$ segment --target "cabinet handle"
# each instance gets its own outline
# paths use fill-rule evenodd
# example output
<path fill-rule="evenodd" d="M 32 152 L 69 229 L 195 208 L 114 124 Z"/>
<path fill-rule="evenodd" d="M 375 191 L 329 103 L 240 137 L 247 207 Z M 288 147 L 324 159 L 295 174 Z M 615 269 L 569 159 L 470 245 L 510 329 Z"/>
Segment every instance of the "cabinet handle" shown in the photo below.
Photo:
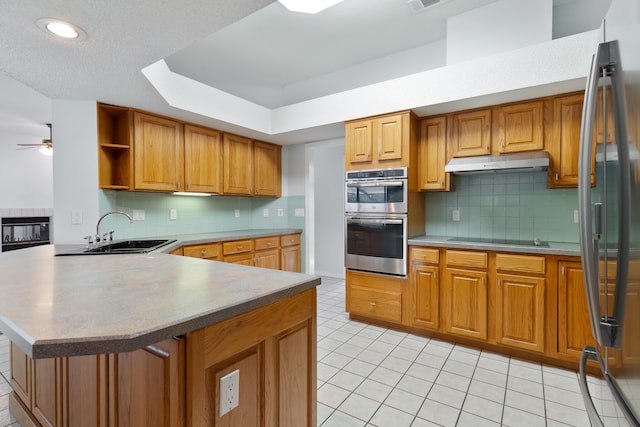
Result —
<path fill-rule="evenodd" d="M 555 176 L 555 180 L 558 181 L 559 179 L 559 175 L 556 171 Z"/>
<path fill-rule="evenodd" d="M 179 180 L 177 183 L 177 188 L 180 189 L 181 188 L 181 184 Z"/>
<path fill-rule="evenodd" d="M 483 277 L 481 281 L 481 282 L 484 286 L 485 282 L 485 278 Z"/>
<path fill-rule="evenodd" d="M 257 186 L 255 192 L 258 193 L 259 193 L 260 190 Z"/>
<path fill-rule="evenodd" d="M 498 279 L 498 287 L 502 286 L 501 285 L 501 279 Z"/>
<path fill-rule="evenodd" d="M 267 242 L 267 246 L 271 246 L 273 244 L 271 242 Z"/>
<path fill-rule="evenodd" d="M 433 272 L 433 274 L 434 280 L 437 276 L 437 272 Z"/>
<path fill-rule="evenodd" d="M 375 302 L 371 301 L 370 304 L 370 306 L 375 307 L 377 304 Z"/>
<path fill-rule="evenodd" d="M 187 184 L 187 189 L 190 189 L 190 183 Z"/>
<path fill-rule="evenodd" d="M 561 269 L 561 274 L 564 275 L 565 275 L 565 268 L 563 265 Z"/>
<path fill-rule="evenodd" d="M 487 151 L 488 150 L 490 149 L 488 142 L 485 147 Z"/>
<path fill-rule="evenodd" d="M 240 250 L 244 247 L 240 245 L 238 247 L 237 245 L 237 250 Z"/>
<path fill-rule="evenodd" d="M 202 249 L 201 251 L 201 255 L 204 255 L 202 256 L 206 255 L 207 251 L 206 249 Z"/>

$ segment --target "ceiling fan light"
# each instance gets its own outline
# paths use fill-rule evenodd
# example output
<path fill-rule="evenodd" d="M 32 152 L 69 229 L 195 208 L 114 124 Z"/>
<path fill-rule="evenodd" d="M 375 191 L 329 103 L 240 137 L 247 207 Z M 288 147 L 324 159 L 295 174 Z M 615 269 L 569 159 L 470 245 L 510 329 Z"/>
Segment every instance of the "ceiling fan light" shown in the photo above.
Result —
<path fill-rule="evenodd" d="M 39 152 L 44 155 L 48 156 L 52 156 L 53 155 L 53 151 L 52 147 L 44 146 L 39 149 Z"/>
<path fill-rule="evenodd" d="M 337 4 L 344 0 L 278 0 L 283 5 L 289 10 L 293 12 L 297 12 L 313 14 L 317 13 Z"/>

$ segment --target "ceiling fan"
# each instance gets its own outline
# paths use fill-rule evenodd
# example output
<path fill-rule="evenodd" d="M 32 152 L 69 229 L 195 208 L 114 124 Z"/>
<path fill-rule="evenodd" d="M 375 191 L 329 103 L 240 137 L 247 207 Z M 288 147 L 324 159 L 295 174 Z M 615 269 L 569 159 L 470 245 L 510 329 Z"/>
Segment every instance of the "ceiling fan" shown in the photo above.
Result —
<path fill-rule="evenodd" d="M 21 148 L 17 148 L 17 150 L 21 150 L 35 148 L 40 148 L 40 153 L 51 156 L 53 152 L 52 149 L 52 127 L 51 123 L 47 123 L 47 127 L 49 128 L 49 139 L 43 139 L 41 143 L 33 144 L 26 144 L 22 143 L 16 144 Z"/>

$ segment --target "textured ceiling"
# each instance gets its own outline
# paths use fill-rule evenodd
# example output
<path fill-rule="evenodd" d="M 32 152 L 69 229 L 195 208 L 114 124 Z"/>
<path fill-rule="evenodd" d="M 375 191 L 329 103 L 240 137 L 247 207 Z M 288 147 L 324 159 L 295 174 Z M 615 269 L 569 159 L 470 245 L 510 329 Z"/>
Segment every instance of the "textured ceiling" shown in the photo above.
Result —
<path fill-rule="evenodd" d="M 257 137 L 249 131 L 212 119 L 170 107 L 158 94 L 141 73 L 142 68 L 164 58 L 173 71 L 270 108 L 301 100 L 303 96 L 317 96 L 417 71 L 425 59 L 415 55 L 413 66 L 404 58 L 406 68 L 383 67 L 385 60 L 444 38 L 447 17 L 496 0 L 446 0 L 417 14 L 413 13 L 404 0 L 348 0 L 317 15 L 290 13 L 274 0 L 192 0 L 185 2 L 170 0 L 38 0 L 22 1 L 0 0 L 0 72 L 52 99 L 92 100 L 135 107 Z M 585 13 L 611 1 L 593 0 L 554 0 L 554 37 L 592 29 L 600 21 Z M 69 20 L 88 33 L 87 39 L 76 43 L 56 40 L 36 27 L 35 21 L 43 16 Z M 0 127 L 17 114 L 29 114 L 28 109 L 20 106 L 12 111 L 12 102 L 0 102 Z M 308 140 L 334 134 L 339 125 L 324 133 L 312 130 L 296 139 Z M 346 79 L 340 70 L 363 68 Z M 366 73 L 367 64 L 376 64 L 376 73 Z M 563 18 L 556 23 L 555 9 L 562 9 Z M 267 140 L 278 141 L 277 136 L 261 135 Z M 296 90 L 306 85 L 306 91 Z"/>

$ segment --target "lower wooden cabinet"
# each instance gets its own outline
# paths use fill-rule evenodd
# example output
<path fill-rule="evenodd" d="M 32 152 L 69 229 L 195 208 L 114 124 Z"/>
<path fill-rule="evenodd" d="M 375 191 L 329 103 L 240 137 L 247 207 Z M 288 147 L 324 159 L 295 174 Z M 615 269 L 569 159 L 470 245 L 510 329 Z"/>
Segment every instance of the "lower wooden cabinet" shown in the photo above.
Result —
<path fill-rule="evenodd" d="M 280 236 L 280 269 L 284 271 L 297 272 L 301 272 L 301 241 L 300 243 L 301 235 L 299 234 L 288 235 Z"/>
<path fill-rule="evenodd" d="M 440 303 L 439 293 L 440 293 L 439 253 L 439 249 L 423 248 L 411 248 L 410 255 L 411 264 L 410 273 L 410 284 L 412 315 L 411 325 L 432 330 L 438 330 L 440 323 L 439 319 L 440 315 L 439 307 Z"/>
<path fill-rule="evenodd" d="M 403 298 L 402 285 L 402 279 L 392 277 L 366 273 L 347 271 L 346 278 L 346 309 L 349 313 L 390 322 L 402 323 Z"/>
<path fill-rule="evenodd" d="M 487 272 L 452 268 L 446 268 L 445 273 L 445 278 L 443 286 L 443 303 L 442 312 L 445 332 L 461 336 L 483 340 L 487 340 Z"/>
<path fill-rule="evenodd" d="M 558 317 L 557 321 L 558 327 L 558 353 L 578 359 L 584 345 L 594 345 L 593 337 L 589 318 L 587 301 L 585 293 L 582 264 L 578 261 L 559 261 L 558 266 Z"/>
<path fill-rule="evenodd" d="M 181 255 L 198 258 L 212 260 L 219 260 L 222 254 L 221 243 L 209 243 L 207 244 L 186 246 L 180 249 L 184 252 Z"/>

